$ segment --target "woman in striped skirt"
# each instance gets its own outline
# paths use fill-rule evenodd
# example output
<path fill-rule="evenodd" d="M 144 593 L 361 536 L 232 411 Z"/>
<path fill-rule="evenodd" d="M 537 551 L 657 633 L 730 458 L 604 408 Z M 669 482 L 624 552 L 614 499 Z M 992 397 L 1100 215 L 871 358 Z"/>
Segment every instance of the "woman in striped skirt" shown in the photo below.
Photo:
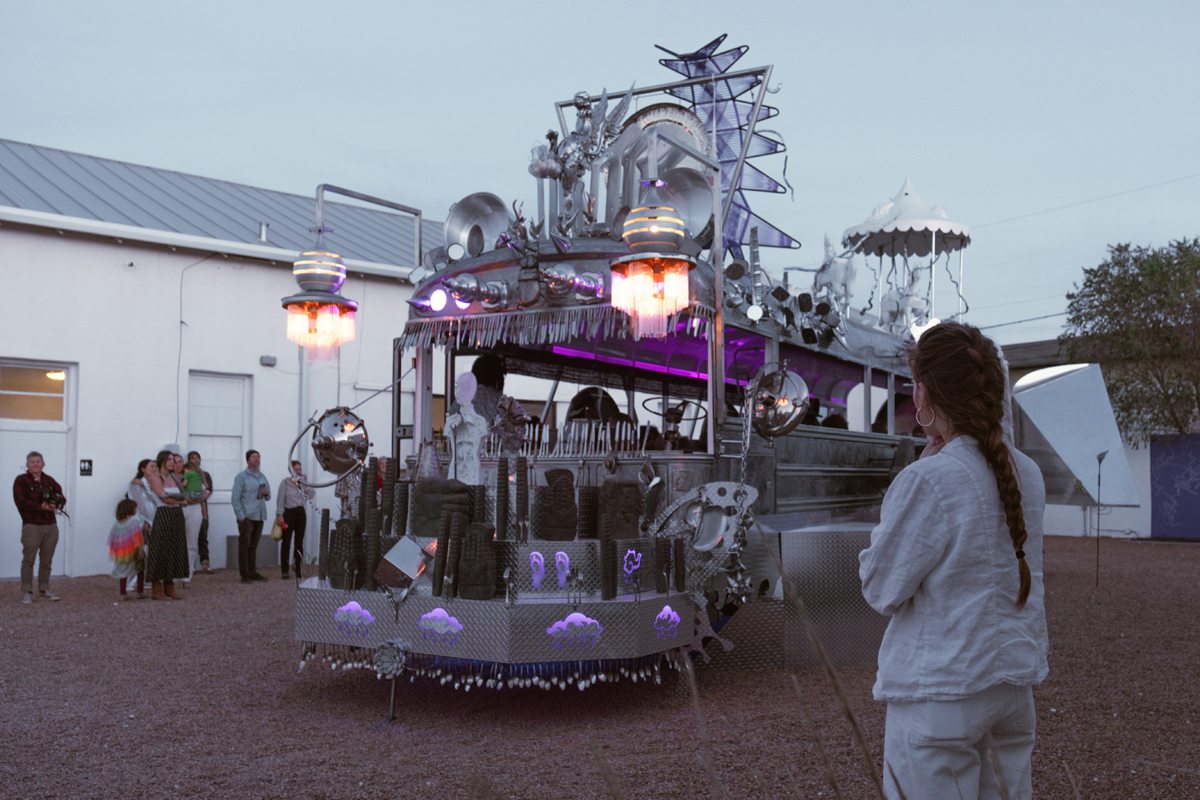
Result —
<path fill-rule="evenodd" d="M 147 481 L 157 507 L 147 542 L 145 580 L 152 583 L 152 600 L 183 599 L 175 592 L 174 579 L 187 579 L 189 572 L 185 524 L 182 508 L 187 502 L 175 477 L 175 459 L 183 460 L 177 454 L 166 450 L 160 451 L 156 459 L 157 474 L 152 473 L 147 476 Z"/>

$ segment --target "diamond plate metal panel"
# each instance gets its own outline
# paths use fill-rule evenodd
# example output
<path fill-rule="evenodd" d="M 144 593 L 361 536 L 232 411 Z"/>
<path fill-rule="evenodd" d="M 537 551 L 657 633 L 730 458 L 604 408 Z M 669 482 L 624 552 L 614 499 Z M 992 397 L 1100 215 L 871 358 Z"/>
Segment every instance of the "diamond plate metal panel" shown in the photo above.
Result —
<path fill-rule="evenodd" d="M 858 554 L 870 544 L 871 523 L 845 523 L 810 527 L 781 533 L 781 539 L 784 569 L 794 583 L 809 612 L 825 649 L 836 667 L 874 664 L 888 620 L 869 607 L 863 598 L 858 573 Z M 796 610 L 788 604 L 784 637 L 787 665 L 792 666 L 811 666 L 817 663 L 816 656 Z"/>
<path fill-rule="evenodd" d="M 743 605 L 717 633 L 722 638 L 731 641 L 734 646 L 732 650 L 725 650 L 719 642 L 711 642 L 704 648 L 712 659 L 707 666 L 714 669 L 760 670 L 777 669 L 785 667 L 785 652 L 783 646 L 785 631 L 785 608 L 782 602 L 763 600 Z"/>
<path fill-rule="evenodd" d="M 689 619 L 691 599 L 682 594 L 648 594 L 611 601 L 586 602 L 576 606 L 554 601 L 529 601 L 507 607 L 502 600 L 476 601 L 416 596 L 394 605 L 383 592 L 349 592 L 321 587 L 316 579 L 309 579 L 297 591 L 296 634 L 297 640 L 375 649 L 386 641 L 402 640 L 408 643 L 410 652 L 432 656 L 506 663 L 606 660 L 636 658 L 683 646 L 690 641 L 691 630 L 680 623 Z M 355 602 L 352 619 L 345 619 L 347 606 Z"/>

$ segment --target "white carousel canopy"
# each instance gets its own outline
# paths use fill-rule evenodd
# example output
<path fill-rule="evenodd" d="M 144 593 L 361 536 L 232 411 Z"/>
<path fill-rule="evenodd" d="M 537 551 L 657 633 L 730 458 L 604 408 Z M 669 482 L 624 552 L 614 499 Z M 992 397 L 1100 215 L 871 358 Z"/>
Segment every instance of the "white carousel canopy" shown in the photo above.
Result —
<path fill-rule="evenodd" d="M 842 245 L 864 254 L 894 256 L 928 256 L 936 245 L 936 254 L 952 252 L 966 247 L 970 242 L 969 227 L 950 221 L 944 208 L 927 205 L 916 193 L 908 177 L 892 201 L 876 208 L 862 224 L 848 229 L 843 234 Z"/>

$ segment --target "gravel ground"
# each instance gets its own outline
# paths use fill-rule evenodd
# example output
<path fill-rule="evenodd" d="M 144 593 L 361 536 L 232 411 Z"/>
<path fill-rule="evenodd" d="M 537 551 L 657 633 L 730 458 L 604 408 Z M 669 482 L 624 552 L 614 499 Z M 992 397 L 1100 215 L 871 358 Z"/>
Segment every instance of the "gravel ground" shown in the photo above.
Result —
<path fill-rule="evenodd" d="M 115 602 L 116 580 L 98 577 L 55 580 L 62 602 L 20 606 L 18 583 L 0 584 L 0 692 L 5 708 L 0 724 L 0 796 L 16 798 L 275 798 L 595 798 L 608 796 L 599 763 L 605 762 L 628 800 L 710 796 L 700 757 L 707 750 L 690 701 L 668 685 L 600 684 L 586 691 L 505 690 L 463 693 L 429 683 L 401 684 L 397 722 L 385 725 L 389 684 L 369 674 L 310 667 L 298 672 L 299 646 L 292 638 L 293 584 L 278 579 L 247 587 L 229 570 L 197 577 L 183 602 Z M 1200 605 L 1200 546 L 1104 541 L 1100 590 L 1094 589 L 1094 541 L 1048 537 L 1046 562 L 1052 674 L 1036 692 L 1041 728 L 1034 763 L 1035 797 L 1048 798 L 1081 798 L 1200 798 L 1200 694 L 1195 614 Z M 700 670 L 700 694 L 717 773 L 734 798 L 829 797 L 813 739 L 819 732 L 847 798 L 870 797 L 866 771 L 842 712 L 821 672 L 799 674 L 813 724 L 805 722 L 787 673 L 733 674 Z M 881 754 L 884 707 L 870 698 L 873 669 L 844 669 L 840 676 L 877 760 Z"/>

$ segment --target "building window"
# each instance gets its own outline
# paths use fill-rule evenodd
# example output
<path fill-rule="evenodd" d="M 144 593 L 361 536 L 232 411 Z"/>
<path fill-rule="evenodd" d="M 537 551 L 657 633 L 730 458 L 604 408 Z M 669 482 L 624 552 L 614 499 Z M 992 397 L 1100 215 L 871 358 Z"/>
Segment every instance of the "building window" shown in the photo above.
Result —
<path fill-rule="evenodd" d="M 59 368 L 0 365 L 0 417 L 12 419 L 64 421 L 67 371 Z"/>
<path fill-rule="evenodd" d="M 249 446 L 250 377 L 192 372 L 189 376 L 188 449 L 201 453 L 204 468 L 212 475 L 215 492 L 231 491 L 234 478 L 244 467 L 244 452 Z"/>

